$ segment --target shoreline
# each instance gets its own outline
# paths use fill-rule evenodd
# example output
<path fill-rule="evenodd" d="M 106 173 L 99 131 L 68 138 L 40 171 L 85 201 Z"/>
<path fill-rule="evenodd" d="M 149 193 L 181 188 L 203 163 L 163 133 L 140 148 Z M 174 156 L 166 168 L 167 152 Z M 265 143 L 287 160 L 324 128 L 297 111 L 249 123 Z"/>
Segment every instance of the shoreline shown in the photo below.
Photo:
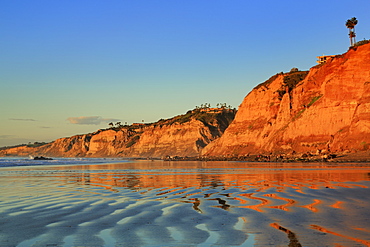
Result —
<path fill-rule="evenodd" d="M 239 155 L 210 156 L 190 157 L 183 157 L 177 156 L 164 158 L 163 160 L 168 161 L 234 161 L 257 162 L 298 162 L 302 163 L 311 162 L 315 163 L 322 162 L 347 163 L 363 163 L 370 162 L 370 151 L 359 151 L 351 153 L 347 152 L 342 152 L 321 154 L 301 153 L 279 154 L 261 154 Z"/>
<path fill-rule="evenodd" d="M 73 157 L 53 156 L 43 155 L 43 157 L 52 158 L 87 158 L 116 159 L 139 160 L 149 160 L 153 161 L 157 160 L 170 161 L 206 161 L 204 162 L 213 161 L 230 161 L 253 162 L 276 162 L 291 163 L 295 162 L 302 163 L 306 163 L 310 162 L 315 163 L 325 162 L 332 163 L 363 163 L 370 162 L 370 151 L 358 151 L 354 152 L 335 152 L 322 154 L 302 153 L 294 153 L 266 154 L 267 153 L 260 154 L 238 155 L 207 156 L 191 156 L 193 157 L 185 156 L 168 156 L 160 158 L 161 157 L 124 157 L 120 156 L 98 157 Z M 9 157 L 23 157 L 25 158 L 29 156 L 5 155 L 7 156 L 0 156 L 0 158 Z"/>

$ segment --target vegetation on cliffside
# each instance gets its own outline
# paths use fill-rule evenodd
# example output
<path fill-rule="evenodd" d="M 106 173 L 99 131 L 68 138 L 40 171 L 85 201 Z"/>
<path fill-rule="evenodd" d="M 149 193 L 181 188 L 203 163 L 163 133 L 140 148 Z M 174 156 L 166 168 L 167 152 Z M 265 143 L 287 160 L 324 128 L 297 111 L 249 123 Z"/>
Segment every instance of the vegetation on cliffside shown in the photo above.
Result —
<path fill-rule="evenodd" d="M 281 72 L 274 75 L 264 82 L 258 85 L 253 89 L 256 90 L 264 86 L 267 90 L 270 84 L 278 78 L 278 76 L 282 75 L 283 77 L 283 84 L 281 88 L 277 91 L 279 94 L 279 99 L 281 100 L 284 94 L 288 92 L 289 94 L 298 84 L 298 83 L 304 80 L 308 73 L 308 71 L 300 71 L 296 68 L 292 68 L 290 72 L 286 73 Z"/>
<path fill-rule="evenodd" d="M 280 154 L 303 153 L 307 155 L 317 153 L 350 153 L 360 151 L 368 151 L 370 147 L 370 132 L 368 127 L 370 122 L 369 108 L 370 104 L 370 77 L 368 72 L 370 67 L 370 42 L 364 41 L 351 48 L 346 53 L 333 56 L 326 62 L 311 68 L 310 72 L 293 70 L 288 73 L 281 73 L 273 76 L 265 82 L 257 86 L 244 99 L 239 109 L 235 120 L 221 137 L 208 145 L 202 151 L 202 155 L 208 156 L 246 155 L 257 154 Z M 260 123 L 257 129 L 254 123 Z"/>
<path fill-rule="evenodd" d="M 27 144 L 21 144 L 17 145 L 9 146 L 0 147 L 0 150 L 3 150 L 11 148 L 24 147 L 38 147 L 43 146 L 49 143 L 43 142 L 36 142 L 32 143 L 30 142 Z"/>
<path fill-rule="evenodd" d="M 44 143 L 25 144 L 16 147 L 0 149 L 0 155 L 38 155 L 72 157 L 110 157 L 114 156 L 135 157 L 160 157 L 166 155 L 183 155 L 181 156 L 191 155 L 195 156 L 199 154 L 200 150 L 213 140 L 219 138 L 235 117 L 236 109 L 232 109 L 221 103 L 221 107 L 211 108 L 209 104 L 205 104 L 200 107 L 190 110 L 185 114 L 168 119 L 162 119 L 153 123 L 135 123 L 131 125 L 123 125 L 119 122 L 115 124 L 109 123 L 109 128 L 97 130 L 93 133 L 83 135 L 79 135 L 58 139 L 48 144 Z"/>
<path fill-rule="evenodd" d="M 234 118 L 236 113 L 236 109 L 227 108 L 227 107 L 214 108 L 206 107 L 200 108 L 196 107 L 195 109 L 189 111 L 185 114 L 176 116 L 172 118 L 166 120 L 162 119 L 152 124 L 152 125 L 157 126 L 171 125 L 176 123 L 181 124 L 195 120 L 201 121 L 204 125 L 211 125 L 220 124 L 223 131 L 229 125 Z"/>
<path fill-rule="evenodd" d="M 279 93 L 279 99 L 281 100 L 284 94 L 287 93 L 291 93 L 292 91 L 299 83 L 300 82 L 304 80 L 308 73 L 308 71 L 297 71 L 299 70 L 294 68 L 288 73 L 284 74 L 283 83 L 281 87 L 277 92 Z"/>

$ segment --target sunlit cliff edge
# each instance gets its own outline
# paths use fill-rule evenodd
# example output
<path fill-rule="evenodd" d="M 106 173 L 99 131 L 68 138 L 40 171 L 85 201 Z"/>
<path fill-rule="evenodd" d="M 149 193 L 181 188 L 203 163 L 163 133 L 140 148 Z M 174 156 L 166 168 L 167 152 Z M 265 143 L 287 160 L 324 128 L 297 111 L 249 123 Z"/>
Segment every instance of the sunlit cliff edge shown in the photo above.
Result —
<path fill-rule="evenodd" d="M 148 124 L 139 123 L 128 126 L 120 126 L 99 130 L 93 133 L 57 139 L 53 142 L 35 147 L 32 145 L 26 145 L 0 150 L 0 156 L 19 156 L 36 155 L 60 157 L 141 157 L 162 158 L 168 156 L 198 156 L 201 150 L 212 141 L 220 137 L 235 116 L 236 110 L 224 107 L 214 108 L 205 107 L 188 111 L 186 114 Z"/>
<path fill-rule="evenodd" d="M 308 71 L 293 70 L 288 73 L 279 73 L 254 88 L 244 99 L 237 111 L 225 108 L 216 108 L 194 109 L 183 115 L 149 124 L 136 124 L 105 129 L 93 133 L 57 139 L 53 142 L 36 147 L 24 146 L 0 149 L 0 156 L 15 156 L 36 155 L 74 157 L 153 157 L 162 158 L 166 156 L 196 157 L 200 155 L 204 157 L 229 156 L 243 156 L 249 154 L 287 153 L 292 152 L 302 153 L 323 150 L 331 152 L 347 152 L 368 151 L 370 147 L 370 43 L 348 49 L 343 55 L 332 56 L 324 63 L 313 67 Z"/>
<path fill-rule="evenodd" d="M 253 89 L 244 99 L 238 110 L 234 120 L 229 126 L 221 138 L 217 139 L 202 150 L 202 154 L 208 156 L 231 155 L 241 155 L 263 153 L 286 153 L 291 151 L 300 152 L 314 152 L 318 150 L 327 150 L 332 152 L 369 150 L 370 146 L 370 43 L 350 49 L 344 54 L 330 58 L 324 63 L 311 68 L 307 75 L 299 71 L 283 74 L 278 74 Z"/>

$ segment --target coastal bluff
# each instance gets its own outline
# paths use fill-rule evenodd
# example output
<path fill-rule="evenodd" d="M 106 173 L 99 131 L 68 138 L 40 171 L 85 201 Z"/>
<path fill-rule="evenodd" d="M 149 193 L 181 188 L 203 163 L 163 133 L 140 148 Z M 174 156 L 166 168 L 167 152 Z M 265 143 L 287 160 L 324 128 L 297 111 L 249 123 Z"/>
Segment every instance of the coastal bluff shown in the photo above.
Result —
<path fill-rule="evenodd" d="M 136 157 L 140 158 L 193 157 L 207 158 L 212 157 L 246 157 L 250 155 L 263 155 L 296 153 L 300 154 L 315 153 L 355 153 L 363 150 L 369 157 L 370 141 L 370 43 L 350 48 L 346 53 L 334 56 L 328 56 L 325 62 L 313 67 L 308 71 L 293 69 L 289 72 L 277 74 L 255 87 L 244 99 L 239 107 L 238 111 L 224 107 L 220 108 L 197 108 L 182 115 L 148 124 L 143 123 L 102 129 L 92 133 L 57 139 L 53 142 L 38 146 L 23 145 L 0 149 L 0 156 L 17 156 L 38 155 L 60 157 Z"/>
<path fill-rule="evenodd" d="M 154 123 L 138 123 L 127 126 L 112 127 L 107 129 L 102 129 L 92 133 L 61 138 L 49 143 L 35 147 L 31 145 L 23 145 L 16 147 L 0 150 L 0 156 L 20 156 L 37 155 L 59 157 L 113 157 L 164 158 L 168 156 L 194 157 L 199 155 L 202 149 L 212 141 L 219 138 L 234 118 L 237 110 L 224 107 L 216 108 L 205 107 L 191 110 L 184 114 L 166 120 L 162 119 Z"/>
<path fill-rule="evenodd" d="M 308 72 L 294 71 L 278 74 L 253 89 L 243 100 L 233 121 L 221 137 L 208 145 L 202 151 L 203 156 L 217 156 L 259 154 L 263 153 L 314 152 L 324 150 L 332 152 L 353 152 L 369 150 L 370 146 L 370 44 L 367 44 L 351 48 L 344 54 L 331 57 L 326 62 L 313 67 Z"/>

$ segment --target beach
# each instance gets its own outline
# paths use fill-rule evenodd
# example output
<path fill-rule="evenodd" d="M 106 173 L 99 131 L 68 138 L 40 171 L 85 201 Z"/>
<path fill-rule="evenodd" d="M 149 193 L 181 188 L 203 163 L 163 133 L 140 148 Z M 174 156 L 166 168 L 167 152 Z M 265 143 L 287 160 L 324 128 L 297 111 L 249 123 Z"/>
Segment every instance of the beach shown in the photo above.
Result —
<path fill-rule="evenodd" d="M 370 163 L 283 163 L 172 161 L 108 161 L 90 164 L 88 160 L 83 163 L 54 163 L 45 161 L 41 163 L 15 166 L 9 165 L 0 168 L 0 246 L 316 246 L 370 246 Z"/>

